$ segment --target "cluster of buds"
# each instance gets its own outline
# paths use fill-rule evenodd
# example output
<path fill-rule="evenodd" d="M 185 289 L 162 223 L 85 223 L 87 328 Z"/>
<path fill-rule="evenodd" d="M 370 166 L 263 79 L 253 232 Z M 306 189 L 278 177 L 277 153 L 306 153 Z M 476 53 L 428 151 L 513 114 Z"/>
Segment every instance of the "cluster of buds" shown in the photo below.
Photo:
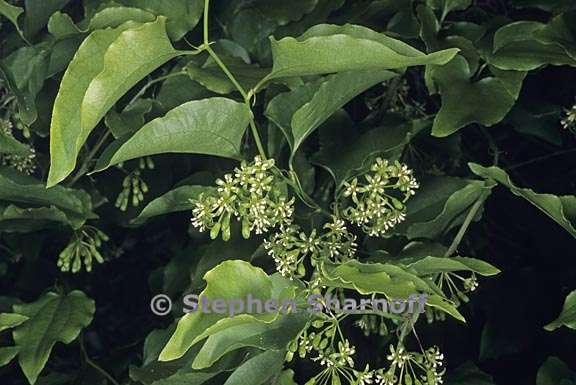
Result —
<path fill-rule="evenodd" d="M 291 224 L 294 207 L 294 198 L 289 199 L 278 176 L 274 171 L 274 160 L 264 160 L 257 155 L 252 163 L 242 162 L 240 167 L 235 169 L 233 174 L 226 174 L 223 178 L 216 181 L 217 187 L 216 193 L 212 195 L 201 195 L 194 203 L 192 225 L 200 231 L 209 231 L 212 239 L 217 238 L 222 233 L 222 239 L 226 240 L 230 239 L 230 225 L 233 218 L 241 223 L 243 237 L 248 239 L 251 233 L 262 234 L 276 227 L 285 227 Z"/>
<path fill-rule="evenodd" d="M 576 133 L 576 103 L 572 108 L 568 109 L 565 110 L 565 115 L 563 119 L 561 120 L 561 124 L 564 129 L 569 130 L 575 133 Z"/>
<path fill-rule="evenodd" d="M 75 273 L 79 272 L 84 264 L 86 271 L 89 272 L 92 270 L 93 260 L 95 260 L 99 263 L 103 263 L 104 260 L 99 250 L 102 244 L 110 239 L 103 231 L 91 226 L 85 226 L 74 234 L 65 249 L 59 254 L 59 258 L 57 264 L 61 271 Z"/>
<path fill-rule="evenodd" d="M 4 166 L 8 166 L 28 175 L 33 174 L 36 170 L 37 167 L 36 162 L 36 154 L 35 149 L 31 148 L 28 154 L 21 155 L 19 154 L 0 154 L 0 164 Z M 9 137 L 14 138 L 12 127 L 13 129 L 12 123 L 8 120 L 0 119 L 0 132 Z"/>
<path fill-rule="evenodd" d="M 148 186 L 142 177 L 141 170 L 153 169 L 155 166 L 151 157 L 139 158 L 139 164 L 138 168 L 129 173 L 123 180 L 122 185 L 122 190 L 116 199 L 115 206 L 121 210 L 126 211 L 130 201 L 135 208 L 144 200 L 144 196 L 148 191 Z"/>
<path fill-rule="evenodd" d="M 405 204 L 419 186 L 410 169 L 405 165 L 397 161 L 391 163 L 378 157 L 368 173 L 364 174 L 363 179 L 355 178 L 345 183 L 344 196 L 353 203 L 343 210 L 343 218 L 359 226 L 370 236 L 383 236 L 391 229 L 405 219 L 406 208 Z"/>
<path fill-rule="evenodd" d="M 342 262 L 354 256 L 357 248 L 356 236 L 347 230 L 344 221 L 334 216 L 331 222 L 326 223 L 323 228 L 326 232 L 319 236 L 315 229 L 308 235 L 300 230 L 298 226 L 294 225 L 288 226 L 264 241 L 264 246 L 270 256 L 274 259 L 278 272 L 283 276 L 291 279 L 302 277 L 306 274 L 305 263 L 306 259 L 310 258 L 312 266 L 316 266 L 318 260 L 328 260 Z"/>

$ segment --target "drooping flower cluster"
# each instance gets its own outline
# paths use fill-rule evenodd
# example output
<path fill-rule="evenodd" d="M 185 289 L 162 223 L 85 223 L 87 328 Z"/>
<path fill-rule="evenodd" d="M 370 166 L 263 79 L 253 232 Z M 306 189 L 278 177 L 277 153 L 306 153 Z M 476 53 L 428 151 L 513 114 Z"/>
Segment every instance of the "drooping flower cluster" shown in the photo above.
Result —
<path fill-rule="evenodd" d="M 141 170 L 150 169 L 154 169 L 155 166 L 153 160 L 149 157 L 144 158 L 140 158 L 138 168 L 129 173 L 123 180 L 122 185 L 122 190 L 116 199 L 115 206 L 121 210 L 126 211 L 130 201 L 135 208 L 144 200 L 144 196 L 148 191 L 148 186 L 142 177 Z"/>
<path fill-rule="evenodd" d="M 391 228 L 405 220 L 406 208 L 405 204 L 419 186 L 410 169 L 405 165 L 397 161 L 391 163 L 378 157 L 370 169 L 370 173 L 364 174 L 363 180 L 355 178 L 345 184 L 344 196 L 350 200 L 352 204 L 343 210 L 343 215 L 345 219 L 359 226 L 370 236 L 384 236 Z"/>
<path fill-rule="evenodd" d="M 0 165 L 7 166 L 13 168 L 23 173 L 30 175 L 35 172 L 37 167 L 36 162 L 36 153 L 34 148 L 30 148 L 29 153 L 24 155 L 16 154 L 0 154 Z M 0 119 L 0 129 L 1 133 L 11 138 L 14 138 L 12 127 L 13 129 L 12 123 L 8 120 Z"/>
<path fill-rule="evenodd" d="M 88 273 L 92 270 L 93 260 L 95 260 L 99 263 L 103 263 L 104 260 L 99 250 L 102 244 L 110 239 L 103 231 L 91 226 L 85 226 L 77 232 L 75 232 L 66 248 L 59 254 L 59 258 L 57 264 L 61 271 L 75 273 L 80 272 L 83 263 Z"/>
<path fill-rule="evenodd" d="M 262 234 L 276 227 L 285 227 L 291 223 L 294 209 L 294 198 L 289 199 L 283 189 L 279 177 L 274 171 L 274 159 L 264 160 L 257 155 L 252 163 L 243 161 L 240 167 L 235 169 L 234 174 L 226 174 L 223 178 L 216 181 L 218 186 L 216 195 L 203 195 L 194 202 L 192 225 L 201 231 L 210 230 L 210 235 L 214 239 L 221 233 L 224 240 L 228 240 L 230 236 L 230 225 L 232 217 L 236 219 L 242 224 L 242 235 L 248 239 L 251 233 Z"/>
<path fill-rule="evenodd" d="M 561 124 L 564 129 L 569 130 L 576 134 L 576 103 L 572 108 L 565 110 L 565 115 L 563 119 L 561 120 Z"/>
<path fill-rule="evenodd" d="M 444 272 L 434 275 L 432 279 L 439 289 L 443 291 L 445 295 L 455 306 L 459 306 L 463 303 L 467 303 L 470 301 L 469 294 L 475 291 L 479 285 L 477 276 L 473 271 L 469 277 L 465 277 L 456 272 Z M 444 321 L 446 318 L 446 313 L 428 306 L 426 309 L 426 316 L 429 323 L 435 321 Z"/>
<path fill-rule="evenodd" d="M 291 278 L 301 277 L 305 275 L 305 261 L 309 257 L 312 265 L 316 266 L 316 261 L 320 259 L 335 261 L 343 261 L 354 256 L 357 247 L 356 236 L 348 231 L 343 220 L 333 216 L 332 221 L 325 224 L 323 228 L 326 232 L 319 236 L 314 228 L 308 236 L 296 225 L 288 226 L 264 241 L 264 247 L 276 263 L 277 270 L 283 276 Z"/>

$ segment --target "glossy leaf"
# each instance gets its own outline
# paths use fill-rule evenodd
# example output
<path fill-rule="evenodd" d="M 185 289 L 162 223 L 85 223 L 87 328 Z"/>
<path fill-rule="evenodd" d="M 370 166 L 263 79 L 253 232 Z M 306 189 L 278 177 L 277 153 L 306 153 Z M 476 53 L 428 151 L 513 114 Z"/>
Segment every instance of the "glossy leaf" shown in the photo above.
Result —
<path fill-rule="evenodd" d="M 220 299 L 224 300 L 239 299 L 245 299 L 249 295 L 256 299 L 268 300 L 272 298 L 273 288 L 273 282 L 267 274 L 262 270 L 253 266 L 248 262 L 237 260 L 223 262 L 204 275 L 204 279 L 207 283 L 206 289 L 199 295 L 211 299 Z M 213 313 L 205 313 L 198 311 L 187 314 L 179 321 L 175 332 L 161 353 L 159 359 L 163 361 L 170 361 L 181 357 L 195 344 L 204 338 L 228 327 L 244 323 L 248 323 L 258 320 L 265 322 L 272 322 L 278 315 L 271 313 L 254 314 L 239 314 L 232 318 L 228 318 L 225 314 Z"/>
<path fill-rule="evenodd" d="M 27 316 L 19 314 L 11 313 L 0 314 L 0 332 L 11 329 L 20 325 L 29 319 Z"/>
<path fill-rule="evenodd" d="M 79 151 L 93 129 L 119 98 L 143 77 L 153 70 L 179 54 L 171 45 L 165 31 L 165 18 L 159 18 L 155 22 L 139 25 L 129 22 L 117 28 L 95 31 L 83 42 L 64 75 L 54 106 L 51 125 L 51 165 L 47 185 L 52 186 L 61 181 L 74 169 Z M 126 54 L 132 59 L 127 61 Z"/>
<path fill-rule="evenodd" d="M 232 158 L 239 158 L 241 150 L 241 141 L 252 114 L 245 104 L 224 98 L 211 98 L 198 101 L 191 101 L 173 109 L 163 117 L 153 120 L 145 125 L 132 136 L 126 140 L 120 140 L 113 143 L 107 148 L 96 166 L 96 170 L 100 171 L 120 162 L 145 156 L 164 153 L 187 153 L 204 154 Z"/>
<path fill-rule="evenodd" d="M 8 19 L 16 28 L 16 29 L 20 31 L 20 27 L 18 21 L 19 16 L 24 12 L 22 8 L 13 5 L 8 3 L 4 0 L 0 0 L 0 14 Z"/>
<path fill-rule="evenodd" d="M 571 385 L 576 383 L 576 373 L 571 370 L 566 363 L 556 357 L 549 357 L 538 370 L 536 381 L 536 385 Z"/>
<path fill-rule="evenodd" d="M 24 144 L 21 143 L 12 137 L 7 135 L 0 131 L 0 154 L 7 154 L 26 155 L 30 153 L 30 148 Z"/>
<path fill-rule="evenodd" d="M 398 69 L 411 66 L 436 64 L 440 65 L 445 64 L 455 56 L 458 50 L 454 49 L 437 52 L 427 55 L 398 40 L 392 38 L 364 27 L 353 25 L 336 26 L 338 25 L 315 25 L 298 38 L 286 37 L 280 40 L 271 39 L 272 51 L 274 62 L 272 73 L 267 77 L 268 80 L 283 77 L 311 75 L 347 71 Z"/>

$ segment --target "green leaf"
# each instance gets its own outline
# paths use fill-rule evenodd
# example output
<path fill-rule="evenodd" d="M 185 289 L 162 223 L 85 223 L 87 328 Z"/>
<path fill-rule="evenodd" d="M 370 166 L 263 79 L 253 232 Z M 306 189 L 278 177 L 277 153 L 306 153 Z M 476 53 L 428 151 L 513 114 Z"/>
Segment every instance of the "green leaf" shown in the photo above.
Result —
<path fill-rule="evenodd" d="M 562 326 L 565 326 L 571 329 L 576 330 L 576 289 L 567 296 L 564 303 L 563 308 L 559 316 L 552 322 L 548 324 L 544 327 L 547 331 L 552 331 Z"/>
<path fill-rule="evenodd" d="M 576 60 L 576 11 L 571 11 L 559 15 L 555 17 L 542 29 L 536 32 L 537 39 L 542 42 L 548 44 L 555 44 L 561 46 L 572 59 Z"/>
<path fill-rule="evenodd" d="M 472 123 L 478 123 L 485 126 L 491 126 L 501 121 L 514 105 L 518 97 L 526 72 L 508 72 L 492 69 L 493 76 L 484 78 L 478 81 L 473 81 L 468 62 L 463 56 L 459 56 L 443 67 L 435 67 L 431 70 L 432 78 L 439 88 L 442 99 L 442 106 L 435 119 L 432 131 L 433 136 L 445 137 Z"/>
<path fill-rule="evenodd" d="M 174 374 L 167 378 L 155 381 L 150 385 L 180 385 L 184 384 L 189 385 L 199 385 L 203 384 L 207 382 L 218 374 L 218 373 L 189 372 L 188 372 L 179 372 Z"/>
<path fill-rule="evenodd" d="M 256 356 L 249 359 L 234 371 L 223 385 L 243 385 L 247 384 L 254 385 L 259 385 L 263 384 L 271 378 L 282 369 L 285 357 L 285 351 L 270 350 L 261 353 Z"/>
<path fill-rule="evenodd" d="M 220 67 L 210 60 L 202 66 L 192 60 L 187 64 L 184 69 L 187 75 L 193 80 L 199 83 L 211 91 L 220 94 L 227 94 L 237 91 L 236 87 L 226 75 L 222 71 Z M 221 58 L 243 89 L 252 89 L 261 79 L 265 77 L 269 70 L 250 65 L 240 61 L 233 61 L 229 63 L 223 58 Z"/>
<path fill-rule="evenodd" d="M 159 16 L 165 16 L 167 20 L 167 28 L 170 38 L 174 40 L 180 40 L 185 34 L 193 29 L 198 23 L 203 13 L 204 4 L 204 0 L 173 0 L 169 1 L 161 0 L 119 0 L 119 2 L 127 6 L 140 8 L 146 10 Z"/>
<path fill-rule="evenodd" d="M 224 300 L 239 299 L 245 299 L 250 295 L 256 299 L 267 300 L 273 298 L 273 280 L 262 270 L 253 266 L 248 262 L 237 260 L 223 262 L 205 274 L 204 279 L 207 283 L 207 288 L 199 295 L 211 299 L 220 299 Z M 209 335 L 228 327 L 257 320 L 265 322 L 272 322 L 278 314 L 269 313 L 255 314 L 240 314 L 230 319 L 226 314 L 197 312 L 187 313 L 179 322 L 175 332 L 161 353 L 159 359 L 161 361 L 168 361 L 180 358 L 195 344 Z"/>
<path fill-rule="evenodd" d="M 474 272 L 484 276 L 490 276 L 499 274 L 500 270 L 488 263 L 484 261 L 472 258 L 462 257 L 452 257 L 448 258 L 442 257 L 427 256 L 418 260 L 415 262 L 406 264 L 408 267 L 415 270 L 419 276 L 432 275 L 443 272 L 464 271 Z"/>
<path fill-rule="evenodd" d="M 427 55 L 398 40 L 392 38 L 364 27 L 353 25 L 346 25 L 342 26 L 323 24 L 314 26 L 298 38 L 288 37 L 278 40 L 271 38 L 273 61 L 274 61 L 272 73 L 265 79 L 269 80 L 282 77 L 312 75 L 346 71 L 398 69 L 411 66 L 437 64 L 442 65 L 450 61 L 457 53 L 459 49 L 451 49 L 437 52 Z"/>
<path fill-rule="evenodd" d="M 106 115 L 105 120 L 106 125 L 110 130 L 113 136 L 117 139 L 124 137 L 129 134 L 132 134 L 144 125 L 146 114 L 150 113 L 154 105 L 154 101 L 150 99 L 139 99 L 128 106 L 120 113 L 113 110 L 113 109 Z"/>
<path fill-rule="evenodd" d="M 71 0 L 44 0 L 40 1 L 34 0 L 24 0 L 25 8 L 24 29 L 25 35 L 29 38 L 34 36 L 43 29 L 52 14 L 57 11 L 63 8 Z"/>
<path fill-rule="evenodd" d="M 6 330 L 11 329 L 20 325 L 29 319 L 28 317 L 20 314 L 9 313 L 0 314 L 0 333 Z"/>
<path fill-rule="evenodd" d="M 409 227 L 407 233 L 409 239 L 423 238 L 432 239 L 437 238 L 446 233 L 453 228 L 461 224 L 468 213 L 469 209 L 479 200 L 485 201 L 490 195 L 493 186 L 479 181 L 472 181 L 463 188 L 455 192 L 447 199 L 441 212 L 431 220 L 414 224 Z M 478 221 L 481 214 L 480 211 L 474 219 Z"/>
<path fill-rule="evenodd" d="M 321 148 L 312 161 L 325 167 L 336 181 L 336 187 L 340 185 L 357 170 L 363 167 L 366 160 L 372 155 L 379 154 L 383 155 L 388 159 L 394 159 L 395 154 L 400 152 L 408 142 L 413 132 L 419 131 L 420 127 L 429 125 L 428 121 L 408 121 L 396 115 L 388 115 L 383 118 L 382 124 L 370 130 L 356 130 L 345 122 L 338 121 L 321 128 L 320 133 Z"/>
<path fill-rule="evenodd" d="M 10 346 L 11 347 L 0 347 L 0 367 L 4 366 L 11 362 L 17 355 L 19 351 L 18 347 L 14 347 Z"/>
<path fill-rule="evenodd" d="M 426 0 L 426 4 L 432 8 L 442 10 L 442 14 L 441 19 L 443 20 L 446 16 L 449 13 L 456 10 L 464 10 L 471 6 L 473 0 Z"/>
<path fill-rule="evenodd" d="M 11 202 L 45 206 L 55 206 L 65 213 L 74 228 L 79 228 L 88 219 L 96 217 L 92 212 L 92 205 L 90 196 L 84 191 L 57 186 L 50 189 L 46 189 L 43 183 L 34 178 L 17 172 L 11 169 L 0 167 L 0 199 Z"/>
<path fill-rule="evenodd" d="M 572 385 L 576 383 L 576 374 L 562 361 L 556 357 L 549 357 L 542 365 L 538 371 L 536 381 L 536 385 Z"/>
<path fill-rule="evenodd" d="M 208 368 L 227 353 L 243 347 L 252 347 L 264 350 L 281 350 L 285 349 L 288 343 L 299 335 L 309 318 L 306 314 L 290 314 L 282 317 L 269 324 L 260 322 L 252 322 L 231 327 L 210 336 L 202 347 L 192 364 L 192 369 L 203 369 Z"/>
<path fill-rule="evenodd" d="M 251 113 L 248 107 L 244 104 L 225 98 L 218 97 L 185 103 L 168 112 L 165 116 L 151 121 L 126 140 L 120 140 L 113 143 L 106 149 L 96 166 L 96 171 L 101 171 L 115 164 L 128 160 L 150 155 L 165 153 L 189 153 L 213 155 L 230 158 L 240 158 L 242 138 L 251 118 Z"/>
<path fill-rule="evenodd" d="M 557 29 L 560 23 L 556 20 L 551 28 L 542 23 L 529 21 L 519 21 L 504 26 L 495 33 L 493 53 L 486 54 L 489 63 L 503 70 L 530 71 L 547 64 L 576 66 L 576 58 L 570 56 L 563 47 L 563 43 L 572 48 L 570 52 L 574 53 L 572 44 L 561 37 L 560 43 L 556 41 L 555 34 L 560 33 Z"/>
<path fill-rule="evenodd" d="M 118 28 L 95 31 L 83 42 L 64 75 L 54 106 L 50 131 L 50 143 L 51 165 L 47 183 L 49 188 L 62 180 L 75 169 L 77 155 L 90 133 L 106 113 L 120 97 L 146 75 L 170 59 L 180 54 L 171 45 L 165 30 L 165 18 L 159 17 L 155 22 L 139 25 L 129 21 Z"/>
<path fill-rule="evenodd" d="M 30 153 L 30 148 L 26 145 L 22 143 L 10 136 L 0 131 L 0 154 L 7 154 L 26 155 Z"/>
<path fill-rule="evenodd" d="M 367 89 L 381 82 L 391 79 L 398 75 L 390 71 L 364 71 L 362 72 L 344 72 L 328 76 L 326 78 L 310 84 L 304 85 L 287 94 L 281 94 L 272 100 L 267 107 L 266 115 L 286 132 L 290 132 L 289 141 L 292 145 L 292 154 L 294 154 L 305 139 L 335 112 L 356 96 Z"/>
<path fill-rule="evenodd" d="M 0 231 L 9 232 L 21 232 L 25 233 L 50 227 L 59 224 L 73 224 L 65 213 L 59 209 L 53 206 L 37 208 L 23 208 L 13 205 L 6 206 L 0 205 Z"/>
<path fill-rule="evenodd" d="M 197 199 L 201 194 L 209 194 L 215 190 L 213 187 L 203 186 L 189 186 L 187 185 L 178 187 L 159 197 L 150 202 L 132 222 L 135 224 L 141 224 L 153 217 L 175 212 L 191 210 L 195 206 L 192 202 L 193 199 Z"/>
<path fill-rule="evenodd" d="M 5 17 L 15 26 L 18 31 L 21 31 L 18 21 L 19 16 L 24 12 L 22 8 L 12 5 L 8 3 L 4 0 L 0 0 L 0 15 Z"/>
<path fill-rule="evenodd" d="M 510 189 L 512 193 L 527 200 L 547 215 L 561 226 L 574 237 L 576 237 L 576 196 L 558 196 L 550 194 L 543 194 L 537 193 L 530 189 L 515 186 L 506 172 L 498 167 L 484 167 L 470 162 L 469 166 L 472 171 L 477 175 L 487 179 L 492 179 Z"/>
<path fill-rule="evenodd" d="M 13 330 L 13 336 L 18 352 L 19 363 L 29 383 L 34 384 L 47 361 L 53 346 L 58 342 L 69 344 L 77 338 L 81 330 L 91 323 L 95 309 L 94 301 L 89 298 L 83 293 L 79 291 L 73 291 L 67 295 L 61 295 L 50 292 L 41 297 L 37 302 L 13 306 L 14 313 L 30 318 L 28 320 Z"/>
<path fill-rule="evenodd" d="M 457 319 L 464 322 L 464 318 L 458 311 L 451 302 L 440 296 L 436 288 L 432 287 L 423 279 L 399 266 L 390 264 L 372 263 L 366 264 L 353 260 L 339 265 L 323 264 L 324 277 L 323 284 L 329 287 L 336 287 L 353 289 L 364 295 L 377 293 L 385 295 L 389 299 L 406 299 L 413 295 L 420 293 L 426 294 L 426 305 L 432 306 L 445 312 Z"/>

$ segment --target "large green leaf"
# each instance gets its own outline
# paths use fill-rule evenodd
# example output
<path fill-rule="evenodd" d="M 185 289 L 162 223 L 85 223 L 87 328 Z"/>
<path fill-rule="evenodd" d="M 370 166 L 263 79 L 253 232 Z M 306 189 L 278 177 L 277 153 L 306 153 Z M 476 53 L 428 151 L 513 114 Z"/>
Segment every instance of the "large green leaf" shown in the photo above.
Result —
<path fill-rule="evenodd" d="M 397 115 L 388 115 L 383 118 L 382 124 L 370 130 L 355 130 L 350 123 L 340 120 L 328 123 L 320 129 L 320 150 L 313 159 L 314 162 L 323 166 L 329 171 L 335 180 L 337 187 L 341 185 L 345 179 L 364 166 L 364 162 L 373 154 L 382 154 L 388 159 L 392 159 L 400 153 L 411 137 L 412 133 L 427 125 L 431 122 L 424 120 L 407 121 Z"/>
<path fill-rule="evenodd" d="M 527 200 L 547 215 L 561 226 L 573 236 L 576 238 L 576 196 L 558 196 L 550 194 L 541 194 L 527 188 L 520 188 L 514 185 L 507 173 L 503 170 L 495 166 L 489 167 L 484 167 L 470 162 L 469 167 L 475 174 L 488 179 L 492 179 L 510 189 L 512 193 Z"/>
<path fill-rule="evenodd" d="M 161 0 L 119 0 L 119 2 L 127 6 L 136 7 L 146 10 L 160 16 L 165 16 L 167 19 L 167 29 L 170 37 L 174 40 L 180 40 L 183 36 L 197 25 L 203 12 L 204 4 L 204 0 L 173 0 L 169 1 Z"/>
<path fill-rule="evenodd" d="M 260 385 L 265 383 L 282 369 L 286 352 L 284 351 L 270 350 L 261 353 L 249 359 L 234 371 L 223 385 L 243 385 L 247 384 L 254 385 Z"/>
<path fill-rule="evenodd" d="M 251 117 L 251 112 L 245 104 L 234 101 L 230 99 L 217 97 L 198 101 L 192 101 L 181 105 L 168 112 L 165 116 L 151 121 L 126 140 L 121 139 L 111 144 L 104 152 L 96 167 L 97 172 L 116 164 L 128 160 L 149 155 L 165 153 L 186 153 L 205 154 L 231 158 L 239 158 L 241 150 L 241 141 Z"/>
<path fill-rule="evenodd" d="M 459 49 L 451 49 L 432 53 L 427 55 L 398 40 L 364 27 L 355 25 L 346 25 L 342 26 L 322 24 L 311 28 L 298 38 L 286 37 L 280 40 L 271 39 L 273 60 L 273 69 L 267 80 L 283 77 L 321 74 L 346 71 L 398 69 L 415 65 L 445 64 L 456 55 Z"/>
<path fill-rule="evenodd" d="M 249 295 L 256 299 L 266 300 L 274 298 L 274 281 L 262 270 L 253 266 L 248 262 L 237 260 L 223 262 L 204 275 L 204 279 L 207 283 L 207 288 L 199 295 L 211 299 L 218 299 L 225 300 L 240 299 L 245 300 Z M 204 338 L 219 331 L 244 323 L 249 323 L 259 320 L 266 322 L 273 322 L 279 314 L 269 313 L 250 314 L 244 313 L 232 317 L 214 312 L 209 313 L 200 311 L 195 311 L 185 315 L 178 323 L 177 328 L 170 340 L 161 353 L 159 359 L 164 362 L 180 358 L 195 344 Z"/>
<path fill-rule="evenodd" d="M 65 213 L 73 227 L 78 228 L 89 218 L 94 218 L 95 216 L 92 212 L 92 205 L 90 196 L 84 191 L 57 186 L 50 189 L 46 189 L 43 183 L 30 176 L 18 173 L 12 169 L 0 167 L 0 200 L 11 202 L 45 206 L 55 206 Z"/>
<path fill-rule="evenodd" d="M 547 64 L 576 66 L 576 58 L 569 55 L 564 47 L 568 47 L 569 51 L 573 54 L 576 48 L 573 41 L 565 38 L 565 33 L 570 33 L 569 31 L 559 30 L 562 26 L 563 19 L 555 19 L 552 26 L 548 27 L 543 23 L 528 21 L 520 21 L 506 25 L 499 29 L 494 36 L 494 42 L 493 53 L 487 53 L 487 60 L 493 65 L 504 70 L 530 71 Z"/>
<path fill-rule="evenodd" d="M 204 186 L 185 185 L 176 188 L 150 202 L 132 222 L 135 224 L 139 224 L 143 223 L 150 218 L 161 215 L 174 212 L 190 210 L 194 207 L 192 200 L 198 198 L 202 194 L 208 194 L 215 190 L 213 187 Z"/>
<path fill-rule="evenodd" d="M 526 73 L 509 71 L 492 70 L 494 76 L 487 77 L 473 82 L 469 64 L 463 56 L 458 56 L 445 66 L 433 68 L 431 72 L 433 80 L 439 88 L 442 99 L 442 106 L 435 119 L 432 132 L 433 136 L 445 137 L 472 123 L 477 123 L 487 126 L 491 126 L 501 121 L 514 105 L 518 97 Z"/>
<path fill-rule="evenodd" d="M 67 215 L 61 210 L 53 206 L 36 208 L 22 208 L 15 205 L 10 205 L 6 206 L 0 205 L 0 231 L 9 232 L 30 232 L 54 226 L 60 224 L 70 224 L 71 222 Z"/>
<path fill-rule="evenodd" d="M 286 95 L 282 94 L 278 96 L 269 103 L 265 114 L 285 131 L 290 133 L 288 138 L 292 145 L 292 153 L 294 153 L 308 136 L 335 112 L 360 93 L 374 85 L 392 78 L 398 75 L 390 71 L 364 71 L 362 72 L 344 72 L 328 76 L 324 79 L 313 83 L 304 85 L 302 90 L 297 88 Z"/>
<path fill-rule="evenodd" d="M 484 261 L 472 258 L 462 257 L 438 257 L 429 256 L 419 259 L 415 262 L 407 263 L 403 261 L 410 268 L 415 270 L 419 276 L 427 275 L 431 275 L 443 272 L 464 271 L 470 271 L 485 276 L 492 276 L 500 273 L 500 270 L 488 263 Z"/>
<path fill-rule="evenodd" d="M 17 356 L 19 350 L 18 347 L 8 346 L 10 347 L 0 347 L 0 367 L 7 365 L 10 362 Z"/>
<path fill-rule="evenodd" d="M 565 326 L 571 329 L 576 330 L 576 289 L 567 296 L 564 303 L 563 308 L 559 316 L 552 322 L 546 325 L 545 330 L 552 331 L 562 326 Z"/>
<path fill-rule="evenodd" d="M 415 223 L 408 228 L 407 235 L 409 239 L 425 238 L 430 239 L 434 239 L 444 234 L 456 226 L 460 225 L 464 220 L 470 208 L 479 200 L 483 202 L 489 197 L 493 186 L 480 181 L 473 181 L 461 189 L 455 192 L 447 199 L 441 212 L 431 220 L 424 222 Z M 473 219 L 479 221 L 480 211 Z"/>
<path fill-rule="evenodd" d="M 95 309 L 94 301 L 89 298 L 83 293 L 79 291 L 74 291 L 65 296 L 51 292 L 46 294 L 34 303 L 17 305 L 13 306 L 13 313 L 29 318 L 25 322 L 14 328 L 12 333 L 18 352 L 19 363 L 29 383 L 34 384 L 47 361 L 54 345 L 58 342 L 68 344 L 77 338 L 81 330 L 91 323 Z"/>
<path fill-rule="evenodd" d="M 50 144 L 51 164 L 47 185 L 52 186 L 61 181 L 74 170 L 79 151 L 93 129 L 119 98 L 143 77 L 170 59 L 180 54 L 171 45 L 165 30 L 165 18 L 159 17 L 155 22 L 143 24 L 128 22 L 115 29 L 98 30 L 89 35 L 81 45 L 65 73 L 54 106 L 50 131 Z"/>
<path fill-rule="evenodd" d="M 372 263 L 363 263 L 353 260 L 340 265 L 324 264 L 323 269 L 324 275 L 323 284 L 329 287 L 337 287 L 353 289 L 364 295 L 379 293 L 384 295 L 389 299 L 406 299 L 413 295 L 420 293 L 426 294 L 426 305 L 442 310 L 462 322 L 464 318 L 452 304 L 440 295 L 436 288 L 430 286 L 427 281 L 406 270 L 399 266 L 390 264 Z"/>
<path fill-rule="evenodd" d="M 227 353 L 243 347 L 253 347 L 265 350 L 283 350 L 291 340 L 295 338 L 305 325 L 309 317 L 305 314 L 301 313 L 299 314 L 290 314 L 282 317 L 271 323 L 253 322 L 234 326 L 210 336 L 202 347 L 192 364 L 193 369 L 202 369 L 210 367 L 218 360 Z"/>

